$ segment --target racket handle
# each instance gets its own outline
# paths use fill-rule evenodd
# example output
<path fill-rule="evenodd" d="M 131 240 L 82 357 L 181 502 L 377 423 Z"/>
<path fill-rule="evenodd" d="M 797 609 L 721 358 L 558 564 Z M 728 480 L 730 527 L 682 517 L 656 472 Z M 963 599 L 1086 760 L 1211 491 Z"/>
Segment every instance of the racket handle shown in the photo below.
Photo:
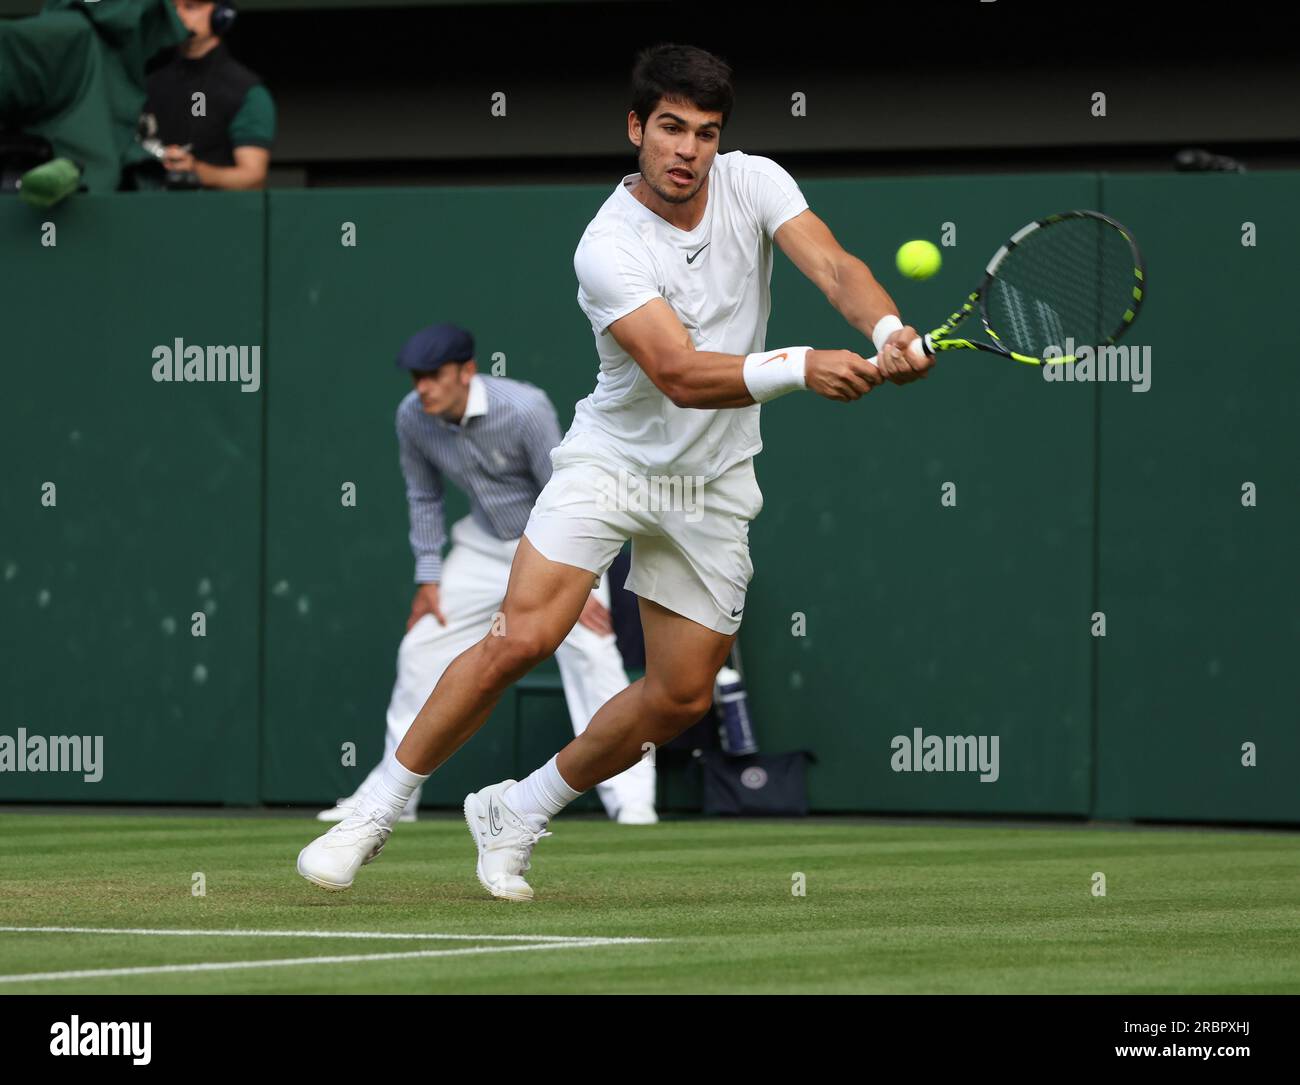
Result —
<path fill-rule="evenodd" d="M 928 336 L 923 336 L 911 342 L 908 348 L 909 357 L 914 361 L 920 363 L 933 352 L 928 349 Z M 878 367 L 878 355 L 866 360 Z"/>

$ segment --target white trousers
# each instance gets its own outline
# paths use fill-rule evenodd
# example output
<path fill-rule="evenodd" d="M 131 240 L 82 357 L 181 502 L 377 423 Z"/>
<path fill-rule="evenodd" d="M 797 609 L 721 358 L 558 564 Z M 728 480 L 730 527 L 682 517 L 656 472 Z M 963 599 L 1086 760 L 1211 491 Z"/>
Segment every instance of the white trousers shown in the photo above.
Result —
<path fill-rule="evenodd" d="M 407 632 L 399 647 L 396 679 L 387 713 L 385 759 L 396 750 L 446 669 L 456 657 L 486 636 L 503 601 L 518 539 L 502 541 L 486 533 L 468 516 L 452 525 L 452 545 L 444 561 L 439 595 L 446 625 L 441 625 L 432 614 L 425 615 Z M 578 623 L 555 652 L 574 734 L 582 734 L 598 708 L 629 685 L 614 634 L 602 635 Z M 644 759 L 621 774 L 597 785 L 597 791 L 610 818 L 624 805 L 655 805 L 655 778 L 653 765 Z M 597 591 L 600 602 L 609 607 L 608 578 L 603 576 Z M 409 812 L 418 807 L 421 791 L 417 788 L 406 808 Z M 381 769 L 377 766 L 361 787 L 366 787 Z"/>

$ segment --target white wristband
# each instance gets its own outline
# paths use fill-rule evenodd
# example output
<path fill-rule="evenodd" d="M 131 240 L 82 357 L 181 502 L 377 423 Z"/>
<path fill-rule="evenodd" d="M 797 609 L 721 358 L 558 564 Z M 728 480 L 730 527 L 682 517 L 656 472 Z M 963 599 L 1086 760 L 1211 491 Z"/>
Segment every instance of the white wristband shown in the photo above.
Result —
<path fill-rule="evenodd" d="M 904 327 L 899 317 L 891 314 L 881 318 L 874 327 L 872 334 L 872 339 L 877 355 L 883 350 L 884 345 L 892 333 Z"/>
<path fill-rule="evenodd" d="M 803 346 L 746 355 L 743 368 L 743 378 L 750 393 L 756 402 L 762 403 L 791 391 L 805 389 L 805 368 L 806 354 L 813 348 Z"/>

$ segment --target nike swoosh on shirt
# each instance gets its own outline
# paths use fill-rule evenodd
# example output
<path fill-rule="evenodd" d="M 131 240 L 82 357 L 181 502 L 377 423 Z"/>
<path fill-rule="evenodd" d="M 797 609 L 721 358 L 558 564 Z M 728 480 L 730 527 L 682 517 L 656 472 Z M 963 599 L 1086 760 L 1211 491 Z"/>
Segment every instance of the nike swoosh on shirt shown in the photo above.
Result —
<path fill-rule="evenodd" d="M 711 242 L 704 245 L 693 254 L 688 254 L 686 260 L 689 266 L 709 245 Z"/>

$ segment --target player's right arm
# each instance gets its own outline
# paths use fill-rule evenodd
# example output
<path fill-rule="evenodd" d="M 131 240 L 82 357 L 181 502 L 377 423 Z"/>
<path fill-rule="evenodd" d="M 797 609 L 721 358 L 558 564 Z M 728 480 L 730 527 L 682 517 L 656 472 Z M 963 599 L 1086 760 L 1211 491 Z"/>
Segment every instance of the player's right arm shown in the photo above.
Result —
<path fill-rule="evenodd" d="M 578 301 L 597 335 L 609 333 L 672 403 L 680 407 L 716 409 L 748 406 L 803 386 L 827 398 L 843 401 L 859 399 L 884 379 L 880 371 L 863 357 L 846 350 L 817 351 L 804 348 L 777 349 L 760 355 L 736 355 L 696 350 L 690 335 L 660 292 L 652 256 L 634 234 L 615 224 L 589 228 L 575 252 L 574 265 L 579 284 Z"/>
<path fill-rule="evenodd" d="M 756 402 L 745 376 L 746 356 L 696 350 L 688 332 L 663 297 L 657 297 L 609 325 L 609 332 L 675 406 L 712 409 L 744 407 Z M 859 398 L 884 380 L 878 369 L 864 358 L 848 350 L 808 350 L 804 362 L 804 383 L 808 389 L 834 401 L 851 401 Z M 773 360 L 769 364 L 757 358 L 755 365 L 788 363 L 779 349 L 764 353 Z"/>

